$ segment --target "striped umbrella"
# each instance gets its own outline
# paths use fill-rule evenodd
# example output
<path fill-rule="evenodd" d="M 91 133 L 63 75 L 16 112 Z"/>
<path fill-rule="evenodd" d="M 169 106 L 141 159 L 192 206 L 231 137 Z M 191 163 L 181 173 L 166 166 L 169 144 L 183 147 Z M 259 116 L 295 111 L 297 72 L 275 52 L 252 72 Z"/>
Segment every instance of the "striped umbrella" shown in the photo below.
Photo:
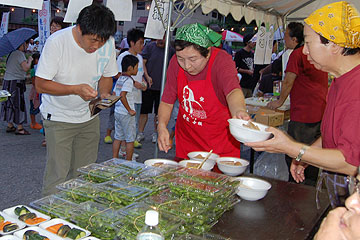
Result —
<path fill-rule="evenodd" d="M 4 35 L 0 40 L 0 57 L 4 56 L 17 49 L 22 44 L 36 34 L 36 31 L 32 29 L 28 28 L 19 28 Z"/>

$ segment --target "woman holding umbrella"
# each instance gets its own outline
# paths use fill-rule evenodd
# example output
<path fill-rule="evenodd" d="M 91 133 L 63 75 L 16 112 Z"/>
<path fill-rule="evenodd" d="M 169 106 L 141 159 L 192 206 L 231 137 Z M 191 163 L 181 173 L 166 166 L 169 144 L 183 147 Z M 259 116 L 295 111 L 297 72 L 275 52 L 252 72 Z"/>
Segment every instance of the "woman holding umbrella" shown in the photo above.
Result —
<path fill-rule="evenodd" d="M 27 122 L 27 116 L 26 112 L 24 94 L 26 90 L 25 79 L 26 73 L 31 67 L 32 58 L 30 55 L 26 60 L 25 52 L 28 46 L 28 42 L 23 42 L 16 50 L 11 52 L 7 59 L 6 64 L 6 69 L 4 77 L 3 86 L 3 90 L 6 90 L 11 93 L 11 97 L 9 97 L 8 101 L 2 103 L 1 108 L 1 118 L 8 123 L 6 130 L 7 133 L 13 132 L 17 135 L 31 135 L 28 131 L 24 129 L 23 124 Z"/>

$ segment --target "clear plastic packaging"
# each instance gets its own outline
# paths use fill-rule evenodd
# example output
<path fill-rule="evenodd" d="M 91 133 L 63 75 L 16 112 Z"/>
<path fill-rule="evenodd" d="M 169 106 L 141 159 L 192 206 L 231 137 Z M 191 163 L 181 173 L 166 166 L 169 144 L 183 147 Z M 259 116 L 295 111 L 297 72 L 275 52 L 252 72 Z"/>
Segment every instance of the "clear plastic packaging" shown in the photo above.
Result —
<path fill-rule="evenodd" d="M 96 185 L 92 183 L 78 179 L 73 179 L 66 182 L 60 184 L 56 186 L 58 189 L 66 192 L 69 198 L 73 199 L 74 201 L 79 202 L 94 201 L 98 195 L 99 191 L 96 187 Z"/>
<path fill-rule="evenodd" d="M 215 185 L 222 185 L 230 181 L 230 177 L 225 175 L 209 171 L 206 171 L 199 169 L 184 168 L 179 170 L 176 173 L 177 175 L 185 178 L 189 178 L 197 181 Z"/>
<path fill-rule="evenodd" d="M 138 233 L 145 225 L 145 215 L 146 211 L 152 209 L 150 206 L 144 203 L 136 203 L 124 208 L 118 211 L 123 215 L 114 225 L 118 230 L 117 239 L 130 240 L 134 239 L 135 240 Z M 159 227 L 161 232 L 166 239 L 172 239 L 175 234 L 184 234 L 185 232 L 184 224 L 185 224 L 183 220 L 173 215 L 169 214 L 165 212 L 159 211 Z"/>
<path fill-rule="evenodd" d="M 55 196 L 56 195 L 50 195 L 43 198 L 34 201 L 30 203 L 30 206 L 39 211 L 54 218 L 54 217 L 61 218 L 68 220 L 70 219 L 70 213 L 72 209 L 77 207 L 79 205 L 78 204 L 71 202 Z"/>
<path fill-rule="evenodd" d="M 78 207 L 73 209 L 71 213 L 71 220 L 77 225 L 91 232 L 93 237 L 94 236 L 103 240 L 112 240 L 116 238 L 116 232 L 118 231 L 113 224 L 115 219 L 119 219 L 123 215 L 120 215 L 117 211 L 112 208 L 104 206 L 100 204 L 92 202 L 85 202 L 78 205 Z"/>
<path fill-rule="evenodd" d="M 143 198 L 147 196 L 151 193 L 151 190 L 146 188 L 135 186 L 130 185 L 124 182 L 111 181 L 100 184 L 96 186 L 99 190 L 99 194 L 96 198 L 96 201 L 111 206 L 116 207 L 121 207 L 126 206 L 139 201 Z"/>
<path fill-rule="evenodd" d="M 82 167 L 77 170 L 82 174 L 85 179 L 91 182 L 100 183 L 104 182 L 109 181 L 127 174 L 127 171 L 120 169 L 110 167 L 95 163 Z"/>

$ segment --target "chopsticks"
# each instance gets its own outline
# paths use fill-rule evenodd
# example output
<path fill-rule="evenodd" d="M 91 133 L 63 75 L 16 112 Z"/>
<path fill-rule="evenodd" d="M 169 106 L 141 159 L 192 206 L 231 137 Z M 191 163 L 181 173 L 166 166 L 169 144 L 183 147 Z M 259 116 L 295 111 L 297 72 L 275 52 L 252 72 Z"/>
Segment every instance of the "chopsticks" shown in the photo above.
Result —
<path fill-rule="evenodd" d="M 203 160 L 197 169 L 201 169 L 203 165 L 210 156 L 213 151 L 213 149 L 211 149 L 207 155 Z"/>

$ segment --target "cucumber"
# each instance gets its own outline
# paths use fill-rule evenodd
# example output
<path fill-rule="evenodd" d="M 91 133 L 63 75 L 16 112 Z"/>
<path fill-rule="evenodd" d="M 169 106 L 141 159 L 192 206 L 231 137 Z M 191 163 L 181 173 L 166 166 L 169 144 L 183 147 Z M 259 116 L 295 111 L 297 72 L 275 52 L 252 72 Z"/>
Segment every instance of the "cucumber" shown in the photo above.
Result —
<path fill-rule="evenodd" d="M 6 225 L 3 227 L 3 232 L 5 233 L 13 231 L 19 228 L 19 226 L 15 223 L 10 223 Z"/>
<path fill-rule="evenodd" d="M 24 221 L 28 219 L 31 219 L 36 218 L 36 214 L 34 213 L 28 212 L 30 213 L 27 213 L 19 216 L 21 217 L 17 218 L 22 221 Z"/>
<path fill-rule="evenodd" d="M 76 228 L 73 228 L 68 232 L 67 237 L 74 240 L 84 237 L 85 237 L 86 233 L 85 232 L 81 230 Z"/>
<path fill-rule="evenodd" d="M 0 216 L 0 223 L 4 222 L 5 219 L 4 218 L 1 214 Z"/>
<path fill-rule="evenodd" d="M 64 225 L 60 227 L 57 233 L 58 236 L 59 234 L 59 236 L 64 238 L 68 236 L 67 235 L 71 229 L 68 225 Z"/>
<path fill-rule="evenodd" d="M 20 206 L 22 207 L 16 207 L 14 211 L 17 216 L 20 216 L 31 212 L 24 206 Z"/>

